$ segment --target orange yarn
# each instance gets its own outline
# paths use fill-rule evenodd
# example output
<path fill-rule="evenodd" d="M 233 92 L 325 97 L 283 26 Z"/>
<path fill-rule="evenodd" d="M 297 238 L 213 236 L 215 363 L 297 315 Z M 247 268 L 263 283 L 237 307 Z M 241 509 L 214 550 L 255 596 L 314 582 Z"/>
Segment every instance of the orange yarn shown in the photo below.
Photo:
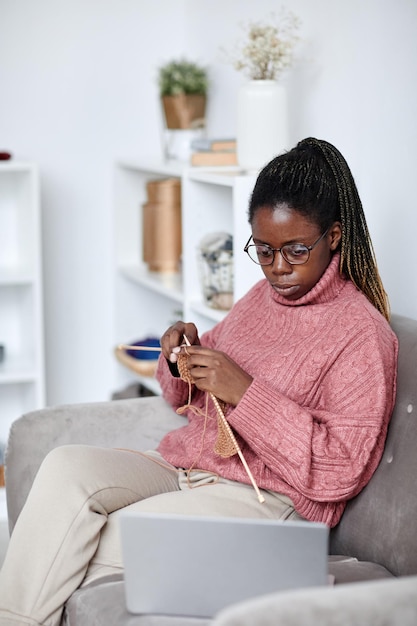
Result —
<path fill-rule="evenodd" d="M 218 435 L 214 449 L 214 452 L 225 458 L 238 454 L 241 461 L 256 493 L 260 503 L 265 502 L 265 498 L 260 492 L 255 480 L 238 444 L 231 428 L 225 417 L 224 412 L 226 404 L 217 398 L 210 392 L 206 397 L 210 397 L 214 404 L 217 412 Z M 176 411 L 179 412 L 189 408 L 198 413 L 200 411 L 191 405 L 191 391 L 192 379 L 189 371 L 188 362 L 188 355 L 185 347 L 185 353 L 179 353 L 177 361 L 178 370 L 182 379 L 189 384 L 189 404 Z M 208 406 L 206 400 L 206 407 L 204 428 L 201 449 L 203 449 L 204 442 L 204 438 L 208 416 Z M 186 345 L 190 345 L 185 335 Z"/>
<path fill-rule="evenodd" d="M 260 503 L 264 503 L 265 499 L 260 492 L 258 487 L 237 442 L 229 424 L 224 415 L 227 404 L 217 398 L 211 393 L 206 394 L 206 402 L 205 413 L 191 404 L 192 386 L 193 382 L 189 371 L 188 362 L 188 356 L 187 352 L 178 354 L 177 365 L 181 379 L 188 383 L 189 387 L 189 395 L 187 404 L 177 409 L 177 413 L 181 414 L 188 409 L 205 418 L 204 423 L 200 453 L 192 465 L 186 472 L 187 479 L 190 489 L 194 488 L 189 480 L 190 475 L 198 461 L 203 449 L 207 422 L 209 418 L 208 413 L 208 397 L 212 400 L 217 412 L 218 435 L 214 448 L 215 453 L 225 458 L 238 454 L 241 461 L 254 488 Z M 147 457 L 163 467 L 173 469 L 151 457 Z M 147 456 L 147 455 L 138 451 L 128 450 L 128 451 Z M 211 475 L 213 473 L 199 468 L 198 472 L 206 472 Z M 181 472 L 182 470 L 177 469 L 173 471 Z"/>
<path fill-rule="evenodd" d="M 238 452 L 232 433 L 229 426 L 225 424 L 226 420 L 224 414 L 227 404 L 210 394 L 210 396 L 215 406 L 217 413 L 217 418 L 218 434 L 214 449 L 215 453 L 224 458 L 227 458 L 234 455 Z M 196 409 L 191 404 L 191 388 L 192 380 L 188 365 L 188 355 L 185 353 L 179 353 L 177 361 L 177 366 L 181 379 L 188 383 L 189 387 L 189 398 L 187 406 L 180 409 L 189 408 Z M 207 418 L 207 404 L 205 417 Z"/>

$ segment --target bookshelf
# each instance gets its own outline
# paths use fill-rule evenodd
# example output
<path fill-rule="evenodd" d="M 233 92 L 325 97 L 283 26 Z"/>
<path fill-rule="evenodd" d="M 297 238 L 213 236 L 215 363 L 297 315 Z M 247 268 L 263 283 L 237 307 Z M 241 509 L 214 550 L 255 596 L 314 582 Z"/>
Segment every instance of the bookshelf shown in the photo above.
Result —
<path fill-rule="evenodd" d="M 39 177 L 37 166 L 32 163 L 9 161 L 0 163 L 0 345 L 4 345 L 4 355 L 0 363 L 0 444 L 5 445 L 11 423 L 25 412 L 43 407 L 45 403 L 42 294 Z"/>
<path fill-rule="evenodd" d="M 233 235 L 234 245 L 233 265 L 234 273 L 233 301 L 241 297 L 261 276 L 257 267 L 243 254 L 243 248 L 250 234 L 250 229 L 247 219 L 248 201 L 256 179 L 256 175 L 243 173 L 236 167 L 209 168 L 191 167 L 178 162 L 119 160 L 115 167 L 115 298 L 115 345 L 141 339 L 147 336 L 160 336 L 170 324 L 181 318 L 195 323 L 201 334 L 223 318 L 228 312 L 211 308 L 204 302 L 197 260 L 197 248 L 202 238 L 211 232 L 224 231 Z M 177 177 L 181 178 L 182 198 L 182 270 L 177 274 L 161 274 L 149 271 L 142 260 L 142 222 L 141 207 L 146 201 L 146 183 L 150 180 L 162 179 L 168 177 Z M 117 363 L 117 381 L 119 385 L 127 384 L 139 378 L 141 383 L 156 393 L 161 392 L 155 379 L 138 376 Z"/>

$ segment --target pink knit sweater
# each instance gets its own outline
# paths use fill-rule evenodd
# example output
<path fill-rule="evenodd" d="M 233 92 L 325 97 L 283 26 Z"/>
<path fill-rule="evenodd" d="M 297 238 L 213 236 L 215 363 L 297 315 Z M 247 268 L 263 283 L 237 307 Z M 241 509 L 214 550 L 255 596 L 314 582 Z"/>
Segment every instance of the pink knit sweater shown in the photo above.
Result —
<path fill-rule="evenodd" d="M 380 461 L 395 397 L 397 354 L 397 340 L 388 323 L 355 286 L 339 274 L 337 253 L 319 282 L 308 294 L 295 301 L 287 301 L 275 292 L 266 280 L 261 280 L 237 303 L 223 321 L 201 337 L 201 343 L 226 353 L 253 377 L 253 382 L 237 406 L 228 410 L 227 416 L 258 486 L 289 496 L 301 517 L 333 526 L 339 521 L 347 500 L 354 496 L 366 485 Z M 158 448 L 163 457 L 177 467 L 189 468 L 198 460 L 198 467 L 215 472 L 228 479 L 249 483 L 248 477 L 238 455 L 225 459 L 213 452 L 217 434 L 217 419 L 208 419 L 202 453 L 203 418 L 188 412 L 188 424 L 166 435 Z M 166 360 L 160 357 L 157 374 L 165 399 L 176 409 L 188 400 L 188 384 L 171 375 Z M 192 403 L 205 410 L 205 394 L 194 388 Z M 210 402 L 209 413 L 215 417 L 216 411 Z"/>

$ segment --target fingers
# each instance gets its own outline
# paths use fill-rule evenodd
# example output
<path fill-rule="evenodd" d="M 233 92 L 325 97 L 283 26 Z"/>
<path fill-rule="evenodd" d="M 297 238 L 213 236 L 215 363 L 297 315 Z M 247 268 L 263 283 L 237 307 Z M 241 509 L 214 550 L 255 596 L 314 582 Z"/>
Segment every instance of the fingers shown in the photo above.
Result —
<path fill-rule="evenodd" d="M 196 387 L 202 391 L 213 393 L 218 398 L 228 403 L 233 406 L 236 406 L 252 382 L 253 378 L 230 358 L 222 352 L 199 346 L 191 345 L 193 346 L 179 348 L 180 352 L 186 352 L 188 356 L 188 370 L 191 378 Z"/>
<path fill-rule="evenodd" d="M 187 365 L 189 373 L 195 384 L 202 390 L 208 390 L 223 370 L 223 357 L 222 353 L 216 351 L 205 347 L 192 345 L 183 345 L 173 350 L 176 358 L 178 358 L 178 354 L 182 353 L 187 354 Z"/>
<path fill-rule="evenodd" d="M 168 357 L 170 362 L 172 363 L 176 363 L 178 359 L 178 355 L 179 355 L 182 349 L 181 346 L 177 346 L 175 347 L 174 347 Z"/>
<path fill-rule="evenodd" d="M 190 346 L 182 344 L 182 345 L 174 350 L 175 355 L 182 352 L 187 354 L 188 358 L 188 364 L 189 368 L 202 368 L 206 369 L 208 368 L 215 369 L 220 367 L 220 353 L 209 348 L 206 348 L 199 345 L 190 345 Z"/>
<path fill-rule="evenodd" d="M 179 321 L 167 329 L 161 338 L 161 344 L 162 352 L 167 359 L 174 363 L 176 362 L 179 351 L 179 347 L 184 344 L 184 335 L 186 335 L 190 343 L 200 343 L 196 326 L 191 323 L 186 323 Z"/>

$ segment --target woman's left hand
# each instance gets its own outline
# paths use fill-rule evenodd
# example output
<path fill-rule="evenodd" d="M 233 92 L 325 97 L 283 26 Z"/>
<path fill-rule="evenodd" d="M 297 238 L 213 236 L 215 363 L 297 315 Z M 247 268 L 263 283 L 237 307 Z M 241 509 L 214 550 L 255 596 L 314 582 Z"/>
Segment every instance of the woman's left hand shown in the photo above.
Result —
<path fill-rule="evenodd" d="M 252 382 L 253 378 L 223 352 L 196 345 L 181 347 L 181 353 L 187 353 L 188 357 L 188 367 L 192 381 L 199 390 L 211 393 L 219 399 L 233 406 L 236 406 Z"/>

